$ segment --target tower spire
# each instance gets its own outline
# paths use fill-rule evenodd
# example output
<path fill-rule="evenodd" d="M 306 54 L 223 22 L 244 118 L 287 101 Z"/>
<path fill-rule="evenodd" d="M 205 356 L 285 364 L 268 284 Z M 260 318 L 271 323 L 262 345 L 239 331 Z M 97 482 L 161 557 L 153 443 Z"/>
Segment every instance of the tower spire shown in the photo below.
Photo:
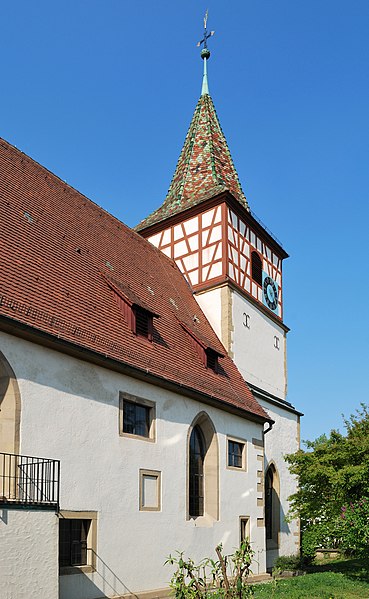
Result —
<path fill-rule="evenodd" d="M 216 32 L 207 30 L 208 10 L 204 18 L 204 35 L 202 40 L 198 42 L 197 47 L 203 45 L 201 56 L 204 62 L 204 71 L 201 95 L 197 104 L 166 198 L 161 206 L 136 226 L 136 231 L 142 231 L 155 224 L 162 222 L 207 200 L 218 196 L 222 193 L 227 192 L 245 209 L 249 211 L 248 203 L 244 194 L 225 138 L 218 119 L 212 99 L 209 93 L 207 74 L 207 61 L 211 55 L 207 45 L 207 40 Z"/>
<path fill-rule="evenodd" d="M 201 52 L 201 58 L 203 59 L 204 63 L 203 80 L 202 85 L 201 96 L 209 95 L 208 81 L 207 76 L 207 61 L 210 57 L 210 52 L 207 46 L 207 39 L 214 35 L 215 31 L 208 32 L 207 29 L 208 10 L 207 8 L 204 18 L 204 36 L 202 40 L 197 43 L 198 48 L 203 44 L 203 48 Z"/>

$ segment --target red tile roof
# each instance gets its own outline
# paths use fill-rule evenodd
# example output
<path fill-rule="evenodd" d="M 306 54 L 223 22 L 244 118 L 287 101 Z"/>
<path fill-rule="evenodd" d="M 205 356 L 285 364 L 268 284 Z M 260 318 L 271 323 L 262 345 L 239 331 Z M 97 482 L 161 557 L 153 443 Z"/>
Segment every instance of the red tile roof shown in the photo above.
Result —
<path fill-rule="evenodd" d="M 193 322 L 192 330 L 222 354 L 226 352 L 195 300 L 187 283 L 174 262 L 136 233 L 24 154 L 0 138 L 0 223 L 1 227 L 0 250 L 0 316 L 4 316 L 116 361 L 184 386 L 265 419 L 267 415 L 257 402 L 229 356 L 218 358 L 222 374 L 215 374 L 200 362 L 188 335 L 179 322 Z M 154 343 L 138 338 L 130 329 L 114 297 L 115 293 L 107 278 L 159 317 L 154 319 Z"/>
<path fill-rule="evenodd" d="M 168 193 L 164 202 L 159 208 L 137 225 L 136 230 L 142 230 L 154 224 L 162 221 L 224 191 L 228 190 L 244 208 L 249 209 L 246 199 L 241 187 L 238 177 L 225 137 L 223 133 L 210 95 L 204 94 L 200 98 L 196 107 L 177 165 Z"/>

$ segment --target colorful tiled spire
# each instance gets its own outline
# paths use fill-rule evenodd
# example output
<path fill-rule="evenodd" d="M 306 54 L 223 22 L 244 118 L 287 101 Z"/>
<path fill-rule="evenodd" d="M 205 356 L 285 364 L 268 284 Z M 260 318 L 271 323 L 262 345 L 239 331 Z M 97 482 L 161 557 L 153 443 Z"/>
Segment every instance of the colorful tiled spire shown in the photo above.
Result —
<path fill-rule="evenodd" d="M 219 194 L 224 191 L 229 191 L 239 203 L 249 210 L 229 149 L 218 119 L 213 102 L 209 94 L 207 74 L 207 60 L 211 56 L 206 44 L 201 53 L 204 63 L 204 71 L 201 95 L 196 107 L 176 168 L 171 184 L 164 203 L 155 211 L 137 225 L 136 229 L 141 230 L 153 225 Z"/>

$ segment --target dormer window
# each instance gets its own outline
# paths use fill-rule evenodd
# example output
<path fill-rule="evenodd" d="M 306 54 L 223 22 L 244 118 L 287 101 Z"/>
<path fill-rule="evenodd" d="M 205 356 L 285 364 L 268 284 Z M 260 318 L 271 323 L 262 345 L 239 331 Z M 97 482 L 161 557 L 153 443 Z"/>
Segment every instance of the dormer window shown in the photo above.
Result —
<path fill-rule="evenodd" d="M 207 368 L 213 370 L 216 374 L 218 371 L 218 358 L 219 354 L 214 351 L 213 350 L 208 348 L 205 352 L 206 358 L 206 366 Z"/>
<path fill-rule="evenodd" d="M 262 261 L 259 255 L 256 251 L 252 251 L 251 256 L 251 274 L 253 281 L 254 281 L 261 286 L 262 284 Z"/>
<path fill-rule="evenodd" d="M 114 293 L 114 297 L 125 320 L 132 331 L 138 338 L 146 339 L 151 342 L 153 341 L 153 318 L 159 318 L 159 315 L 154 312 L 149 305 L 136 294 L 130 287 L 104 275 L 103 276 L 105 280 Z"/>
<path fill-rule="evenodd" d="M 192 342 L 193 347 L 206 368 L 211 370 L 216 373 L 220 372 L 219 371 L 219 364 L 218 359 L 224 357 L 224 355 L 218 351 L 218 350 L 211 346 L 207 339 L 197 330 L 195 330 L 193 324 L 186 324 L 180 321 L 179 321 L 182 327 L 188 334 Z"/>
<path fill-rule="evenodd" d="M 134 317 L 133 329 L 136 335 L 147 339 L 152 342 L 153 336 L 153 314 L 146 310 L 136 305 L 132 309 Z"/>

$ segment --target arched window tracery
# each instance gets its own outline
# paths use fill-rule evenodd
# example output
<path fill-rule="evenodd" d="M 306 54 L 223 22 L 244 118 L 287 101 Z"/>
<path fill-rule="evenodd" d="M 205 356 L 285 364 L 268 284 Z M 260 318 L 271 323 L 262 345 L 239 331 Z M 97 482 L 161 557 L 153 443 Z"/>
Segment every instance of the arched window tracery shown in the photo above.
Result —
<path fill-rule="evenodd" d="M 204 470 L 205 444 L 202 432 L 199 426 L 195 426 L 192 431 L 190 439 L 189 489 L 189 515 L 192 517 L 202 516 L 204 513 Z"/>
<path fill-rule="evenodd" d="M 267 548 L 271 548 L 278 547 L 279 543 L 280 521 L 280 487 L 278 474 L 274 464 L 271 464 L 267 470 L 265 477 L 265 522 L 266 534 Z"/>
<path fill-rule="evenodd" d="M 212 522 L 219 519 L 219 466 L 218 443 L 217 435 L 213 424 L 206 412 L 200 412 L 196 417 L 189 429 L 188 437 L 187 462 L 187 474 L 188 478 L 187 489 L 187 518 L 199 518 L 199 525 L 211 525 Z"/>

